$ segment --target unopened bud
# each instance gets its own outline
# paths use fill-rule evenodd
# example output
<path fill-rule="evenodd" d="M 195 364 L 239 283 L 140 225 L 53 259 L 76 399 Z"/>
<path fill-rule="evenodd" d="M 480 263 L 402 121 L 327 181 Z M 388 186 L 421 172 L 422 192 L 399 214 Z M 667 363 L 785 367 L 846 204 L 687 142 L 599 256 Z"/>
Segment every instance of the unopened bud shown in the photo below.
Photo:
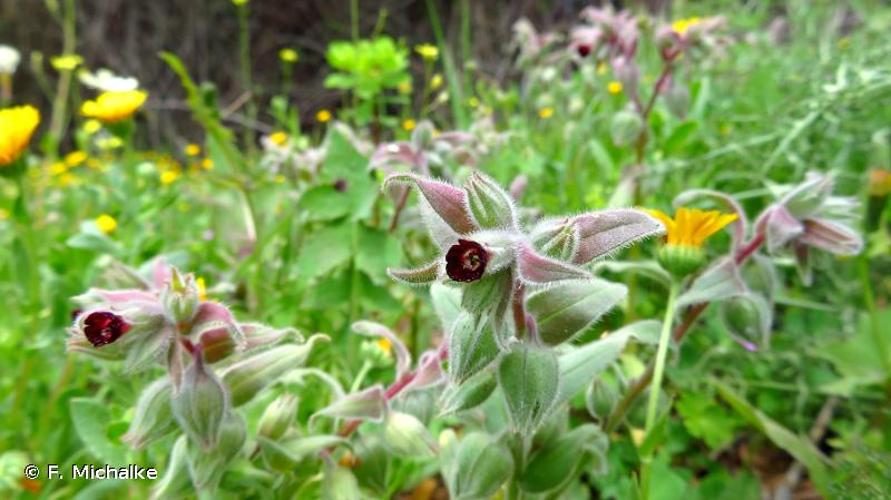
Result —
<path fill-rule="evenodd" d="M 443 476 L 452 498 L 489 498 L 496 493 L 503 483 L 509 479 L 514 468 L 512 456 L 505 446 L 484 433 L 470 433 L 457 442 L 449 445 L 452 450 L 443 456 Z"/>
<path fill-rule="evenodd" d="M 190 321 L 194 315 L 199 303 L 199 291 L 193 275 L 189 274 L 182 276 L 176 268 L 171 268 L 171 275 L 170 279 L 162 293 L 161 300 L 165 309 L 170 316 L 177 323 Z"/>
<path fill-rule="evenodd" d="M 276 440 L 283 436 L 296 417 L 298 403 L 298 399 L 294 396 L 290 394 L 283 394 L 268 405 L 261 418 L 259 424 L 258 435 L 266 437 L 270 439 Z"/>
<path fill-rule="evenodd" d="M 251 356 L 228 367 L 222 376 L 224 382 L 229 389 L 233 406 L 239 406 L 249 401 L 264 388 L 276 381 L 288 372 L 303 365 L 317 342 L 329 339 L 324 335 L 314 335 L 304 343 L 299 345 L 289 344 L 278 346 Z"/>
<path fill-rule="evenodd" d="M 121 439 L 135 449 L 140 449 L 151 442 L 166 435 L 175 428 L 175 421 L 172 414 L 171 404 L 172 388 L 169 378 L 165 377 L 154 382 L 144 389 L 138 400 L 128 432 Z"/>
<path fill-rule="evenodd" d="M 433 456 L 437 447 L 425 426 L 415 417 L 410 414 L 392 411 L 388 414 L 384 428 L 384 440 L 389 449 L 396 455 L 407 457 L 429 457 Z"/>
<path fill-rule="evenodd" d="M 642 132 L 644 125 L 642 119 L 636 112 L 629 110 L 623 110 L 616 113 L 612 118 L 610 131 L 613 142 L 618 146 L 623 146 L 628 145 L 636 141 Z"/>
<path fill-rule="evenodd" d="M 194 486 L 200 490 L 214 491 L 223 475 L 234 458 L 238 456 L 243 447 L 246 440 L 246 425 L 243 418 L 236 412 L 228 410 L 220 426 L 218 445 L 214 450 L 201 450 L 194 447 L 190 449 L 189 469 Z"/>
<path fill-rule="evenodd" d="M 597 380 L 590 386 L 586 395 L 586 405 L 589 413 L 595 418 L 602 422 L 612 411 L 618 400 L 618 393 L 613 386 L 605 380 Z"/>
<path fill-rule="evenodd" d="M 464 187 L 467 193 L 467 198 L 470 210 L 479 227 L 485 229 L 493 229 L 512 228 L 516 227 L 516 216 L 513 202 L 510 196 L 497 182 L 485 175 L 474 171 L 467 180 Z"/>
<path fill-rule="evenodd" d="M 172 399 L 173 414 L 183 431 L 197 444 L 207 451 L 217 446 L 221 424 L 229 406 L 229 397 L 225 388 L 219 378 L 206 366 L 200 347 L 195 350 L 192 362 L 185 371 L 179 392 Z"/>

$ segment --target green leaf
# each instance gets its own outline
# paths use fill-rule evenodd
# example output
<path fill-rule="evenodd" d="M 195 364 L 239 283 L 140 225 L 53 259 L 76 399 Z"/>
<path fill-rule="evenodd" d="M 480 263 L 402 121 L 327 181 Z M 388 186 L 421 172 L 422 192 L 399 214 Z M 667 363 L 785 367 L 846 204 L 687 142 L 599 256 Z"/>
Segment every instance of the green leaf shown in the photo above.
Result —
<path fill-rule="evenodd" d="M 674 128 L 672 132 L 666 140 L 663 147 L 667 153 L 675 153 L 683 149 L 695 135 L 699 127 L 699 123 L 695 121 L 685 121 Z"/>
<path fill-rule="evenodd" d="M 343 223 L 338 225 L 323 227 L 309 235 L 306 239 L 297 262 L 298 276 L 299 282 L 305 285 L 314 279 L 327 274 L 339 266 L 346 264 L 351 259 L 352 223 Z"/>
<path fill-rule="evenodd" d="M 882 360 L 882 348 L 876 345 L 877 340 L 883 343 L 886 353 L 891 345 L 891 308 L 878 312 L 872 317 L 865 313 L 861 315 L 857 330 L 853 336 L 834 339 L 820 343 L 815 354 L 830 361 L 841 376 L 841 378 L 822 387 L 825 391 L 846 396 L 851 395 L 854 389 L 860 386 L 878 384 L 885 380 L 889 375 L 885 368 L 891 364 L 891 359 Z"/>
<path fill-rule="evenodd" d="M 828 460 L 806 437 L 797 435 L 765 415 L 732 390 L 729 386 L 716 379 L 709 379 L 710 383 L 717 389 L 721 397 L 751 425 L 763 433 L 777 446 L 786 451 L 806 467 L 816 487 L 822 494 L 827 495 L 829 491 L 830 478 L 827 466 Z"/>
<path fill-rule="evenodd" d="M 591 424 L 584 424 L 550 442 L 546 443 L 532 454 L 519 480 L 520 485 L 523 490 L 530 493 L 544 493 L 558 489 L 576 475 L 578 465 L 585 457 L 586 450 L 592 447 L 596 447 L 601 455 L 605 454 L 608 443 L 608 439 L 599 428 Z"/>
<path fill-rule="evenodd" d="M 299 210 L 304 213 L 308 221 L 327 221 L 340 218 L 345 216 L 350 213 L 351 204 L 350 197 L 345 193 L 339 191 L 330 185 L 318 185 L 307 190 L 301 197 L 298 203 Z"/>
<path fill-rule="evenodd" d="M 112 420 L 107 404 L 98 400 L 89 398 L 72 398 L 70 402 L 71 415 L 75 430 L 87 449 L 97 458 L 108 464 L 117 465 L 124 463 L 125 457 L 123 447 L 109 440 L 106 427 Z"/>
<path fill-rule="evenodd" d="M 401 258 L 401 243 L 385 231 L 360 225 L 358 229 L 358 252 L 355 258 L 355 265 L 369 276 L 372 282 L 379 285 L 384 285 L 390 282 L 387 272 L 387 268 L 399 265 Z"/>
<path fill-rule="evenodd" d="M 532 434 L 557 401 L 559 386 L 559 369 L 557 357 L 552 350 L 536 348 L 522 344 L 515 344 L 511 350 L 503 356 L 498 368 L 498 381 L 506 400 L 513 425 L 522 434 Z"/>
<path fill-rule="evenodd" d="M 360 220 L 369 217 L 371 213 L 371 208 L 379 192 L 379 187 L 368 169 L 368 159 L 358 151 L 351 141 L 336 127 L 331 127 L 327 139 L 326 156 L 319 175 L 321 182 L 333 185 L 336 181 L 346 181 L 345 189 L 343 194 L 353 220 Z"/>
<path fill-rule="evenodd" d="M 713 450 L 721 448 L 731 443 L 734 438 L 734 434 L 741 423 L 739 419 L 724 408 L 716 403 L 711 395 L 699 393 L 688 392 L 681 395 L 675 406 L 683 418 L 684 425 L 691 435 L 703 440 Z"/>
<path fill-rule="evenodd" d="M 488 320 L 464 311 L 459 314 L 449 334 L 448 370 L 449 378 L 456 383 L 462 383 L 494 361 L 500 352 L 495 339 L 495 334 Z"/>
<path fill-rule="evenodd" d="M 634 338 L 649 343 L 654 343 L 658 337 L 661 323 L 654 320 L 646 320 L 631 324 L 598 340 L 570 350 L 559 358 L 559 366 L 561 383 L 559 401 L 561 403 L 567 401 L 590 384 L 598 374 L 602 372 L 618 359 L 630 339 Z"/>
<path fill-rule="evenodd" d="M 627 288 L 623 285 L 599 279 L 566 280 L 529 294 L 525 302 L 528 313 L 532 315 L 536 322 L 539 337 L 548 345 L 555 345 L 568 340 L 583 332 L 600 317 L 618 304 L 627 295 Z"/>

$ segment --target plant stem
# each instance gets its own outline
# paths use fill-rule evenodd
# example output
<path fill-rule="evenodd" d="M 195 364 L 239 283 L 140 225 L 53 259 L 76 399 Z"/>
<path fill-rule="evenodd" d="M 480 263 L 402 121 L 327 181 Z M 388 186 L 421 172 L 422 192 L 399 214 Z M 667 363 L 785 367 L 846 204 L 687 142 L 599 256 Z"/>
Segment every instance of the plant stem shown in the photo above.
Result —
<path fill-rule="evenodd" d="M 645 435 L 649 437 L 655 424 L 660 390 L 664 375 L 668 346 L 670 342 L 673 322 L 675 314 L 675 304 L 679 289 L 677 282 L 673 281 L 670 288 L 660 335 L 653 375 L 654 383 L 650 390 L 645 423 Z M 652 457 L 649 452 L 642 460 L 641 481 L 644 500 L 649 499 L 649 488 L 650 466 Z"/>
<path fill-rule="evenodd" d="M 639 395 L 643 392 L 652 380 L 654 373 L 654 365 L 652 362 L 643 374 L 638 378 L 619 402 L 608 417 L 603 429 L 607 433 L 613 432 L 622 421 L 625 415 Z M 706 302 L 691 306 L 686 312 L 681 322 L 672 334 L 675 343 L 680 343 L 693 324 L 705 310 L 710 303 Z M 738 250 L 734 258 L 737 265 L 744 263 L 765 241 L 763 233 L 758 233 L 748 243 Z"/>

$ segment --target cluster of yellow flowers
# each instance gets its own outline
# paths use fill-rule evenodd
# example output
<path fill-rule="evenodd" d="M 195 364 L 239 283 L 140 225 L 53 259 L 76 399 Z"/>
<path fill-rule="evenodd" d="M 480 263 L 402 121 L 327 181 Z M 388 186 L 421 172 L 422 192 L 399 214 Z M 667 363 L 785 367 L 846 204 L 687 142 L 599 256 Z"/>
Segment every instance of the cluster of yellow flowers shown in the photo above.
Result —
<path fill-rule="evenodd" d="M 672 22 L 671 27 L 672 31 L 682 36 L 686 34 L 690 28 L 699 24 L 703 20 L 699 17 L 694 16 L 689 18 L 680 19 Z"/>

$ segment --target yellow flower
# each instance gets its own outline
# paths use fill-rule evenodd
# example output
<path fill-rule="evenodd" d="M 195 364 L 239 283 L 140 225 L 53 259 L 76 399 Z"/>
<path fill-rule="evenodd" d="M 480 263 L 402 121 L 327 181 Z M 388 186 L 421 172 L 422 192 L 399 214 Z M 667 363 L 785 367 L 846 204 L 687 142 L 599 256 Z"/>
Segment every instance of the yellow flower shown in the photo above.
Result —
<path fill-rule="evenodd" d="M 406 119 L 402 122 L 402 128 L 406 131 L 411 131 L 415 128 L 416 124 L 415 120 L 410 118 Z"/>
<path fill-rule="evenodd" d="M 210 158 L 204 158 L 201 162 L 201 168 L 205 170 L 211 170 L 213 169 L 215 165 L 212 159 Z"/>
<path fill-rule="evenodd" d="M 86 153 L 82 151 L 78 150 L 69 153 L 65 156 L 64 160 L 66 165 L 71 168 L 76 167 L 82 164 L 86 161 L 88 157 Z"/>
<path fill-rule="evenodd" d="M 147 99 L 147 92 L 136 90 L 135 91 L 107 92 L 100 94 L 96 100 L 91 100 L 84 102 L 81 108 L 81 114 L 89 118 L 94 118 L 106 123 L 115 123 L 130 118 L 136 111 L 140 109 Z"/>
<path fill-rule="evenodd" d="M 613 80 L 609 82 L 607 86 L 608 92 L 612 95 L 616 95 L 620 94 L 623 90 L 623 86 L 621 82 Z"/>
<path fill-rule="evenodd" d="M 288 134 L 282 131 L 278 131 L 273 133 L 268 136 L 269 141 L 273 144 L 280 147 L 284 146 L 288 140 Z"/>
<path fill-rule="evenodd" d="M 185 146 L 183 151 L 187 156 L 192 157 L 196 157 L 201 154 L 201 147 L 197 144 L 192 143 Z"/>
<path fill-rule="evenodd" d="M 123 146 L 123 140 L 116 136 L 112 136 L 110 137 L 103 137 L 97 140 L 96 144 L 98 148 L 105 151 L 119 148 Z"/>
<path fill-rule="evenodd" d="M 389 356 L 392 352 L 392 344 L 390 340 L 384 337 L 380 337 L 376 342 L 376 344 L 383 352 Z"/>
<path fill-rule="evenodd" d="M 647 210 L 648 213 L 659 220 L 665 225 L 667 233 L 666 240 L 667 245 L 700 248 L 706 239 L 737 219 L 737 214 L 725 214 L 715 210 L 709 211 L 682 207 L 677 209 L 674 219 L 659 210 Z"/>
<path fill-rule="evenodd" d="M 291 64 L 296 63 L 299 59 L 299 55 L 297 51 L 291 48 L 284 48 L 279 51 L 279 57 L 281 61 Z"/>
<path fill-rule="evenodd" d="M 320 109 L 316 114 L 316 120 L 321 123 L 326 123 L 331 120 L 332 116 L 331 112 L 326 109 Z"/>
<path fill-rule="evenodd" d="M 117 221 L 111 216 L 107 214 L 103 214 L 95 219 L 95 223 L 97 227 L 101 232 L 105 234 L 109 234 L 115 231 L 118 225 Z"/>
<path fill-rule="evenodd" d="M 166 170 L 160 174 L 160 182 L 164 185 L 169 185 L 175 182 L 179 178 L 181 174 L 178 170 Z"/>
<path fill-rule="evenodd" d="M 553 116 L 554 112 L 554 108 L 550 107 L 543 107 L 538 110 L 538 116 L 543 119 L 548 119 Z"/>
<path fill-rule="evenodd" d="M 49 169 L 51 174 L 55 176 L 59 176 L 67 172 L 68 166 L 63 162 L 55 162 L 51 164 Z"/>
<path fill-rule="evenodd" d="M 443 82 L 443 76 L 439 73 L 435 73 L 431 78 L 430 83 L 430 87 L 432 90 L 436 90 L 442 86 Z"/>
<path fill-rule="evenodd" d="M 596 74 L 601 76 L 606 74 L 608 72 L 609 68 L 607 64 L 603 62 L 601 62 L 597 64 L 596 70 Z"/>
<path fill-rule="evenodd" d="M 415 52 L 421 56 L 424 60 L 429 61 L 437 61 L 439 54 L 439 50 L 437 46 L 430 44 L 420 44 L 415 46 Z"/>
<path fill-rule="evenodd" d="M 0 167 L 8 165 L 17 160 L 28 145 L 40 121 L 40 115 L 37 109 L 31 106 L 21 106 L 12 108 L 0 109 Z"/>
<path fill-rule="evenodd" d="M 196 286 L 198 294 L 199 301 L 206 301 L 208 297 L 206 283 L 203 277 L 197 277 L 195 281 Z"/>
<path fill-rule="evenodd" d="M 75 54 L 66 54 L 51 58 L 51 66 L 58 71 L 72 71 L 78 67 L 83 61 L 81 57 Z"/>
<path fill-rule="evenodd" d="M 468 106 L 472 108 L 475 108 L 479 106 L 480 102 L 478 98 L 474 96 L 468 98 L 467 101 Z"/>
<path fill-rule="evenodd" d="M 412 91 L 412 82 L 409 80 L 404 80 L 398 84 L 397 89 L 399 93 L 403 95 L 409 95 Z"/>
<path fill-rule="evenodd" d="M 671 25 L 671 30 L 678 34 L 682 36 L 686 34 L 690 28 L 700 23 L 702 19 L 699 17 L 692 17 L 674 21 Z"/>
<path fill-rule="evenodd" d="M 101 130 L 102 126 L 100 121 L 93 119 L 85 121 L 82 128 L 88 135 L 93 135 Z"/>

